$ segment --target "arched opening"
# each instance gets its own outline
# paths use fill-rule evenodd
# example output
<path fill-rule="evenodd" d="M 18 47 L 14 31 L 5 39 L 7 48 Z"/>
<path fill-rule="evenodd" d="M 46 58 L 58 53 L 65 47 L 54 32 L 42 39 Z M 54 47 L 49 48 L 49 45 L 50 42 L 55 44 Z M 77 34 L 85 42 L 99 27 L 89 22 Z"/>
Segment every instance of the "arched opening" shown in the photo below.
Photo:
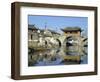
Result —
<path fill-rule="evenodd" d="M 74 36 L 70 36 L 66 37 L 66 38 L 63 43 L 64 53 L 65 51 L 67 55 L 75 55 L 79 54 L 79 50 L 78 52 L 79 48 L 78 41 L 78 38 Z"/>
<path fill-rule="evenodd" d="M 73 40 L 72 36 L 68 37 L 66 39 L 66 47 L 74 45 L 72 44 Z"/>
<path fill-rule="evenodd" d="M 68 36 L 70 37 L 66 37 L 63 43 L 63 47 L 66 48 L 69 46 L 72 46 L 72 43 L 71 43 L 73 39 L 72 40 L 72 36 Z"/>
<path fill-rule="evenodd" d="M 61 41 L 58 39 L 55 40 L 58 42 L 59 47 L 61 47 Z"/>

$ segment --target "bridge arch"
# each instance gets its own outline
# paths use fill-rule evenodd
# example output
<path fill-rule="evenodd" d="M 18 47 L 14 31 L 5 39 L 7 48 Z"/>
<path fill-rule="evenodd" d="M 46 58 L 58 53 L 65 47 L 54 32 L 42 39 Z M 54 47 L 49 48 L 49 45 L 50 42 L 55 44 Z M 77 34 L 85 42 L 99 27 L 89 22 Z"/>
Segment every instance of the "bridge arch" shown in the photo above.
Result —
<path fill-rule="evenodd" d="M 60 48 L 62 46 L 61 41 L 58 39 L 55 40 L 58 42 Z"/>

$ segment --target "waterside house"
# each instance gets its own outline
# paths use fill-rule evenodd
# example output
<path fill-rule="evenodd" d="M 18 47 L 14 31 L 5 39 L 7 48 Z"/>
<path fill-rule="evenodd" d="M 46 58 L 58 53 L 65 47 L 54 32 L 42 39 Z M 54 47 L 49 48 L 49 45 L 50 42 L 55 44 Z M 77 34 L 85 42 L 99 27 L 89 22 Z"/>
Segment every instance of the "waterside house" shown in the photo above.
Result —
<path fill-rule="evenodd" d="M 28 25 L 28 44 L 29 48 L 33 48 L 37 49 L 38 47 L 39 49 L 43 48 L 41 49 L 46 48 L 51 48 L 59 46 L 59 43 L 57 39 L 60 35 L 60 34 L 52 30 L 48 29 L 40 29 L 38 28 L 34 25 Z"/>

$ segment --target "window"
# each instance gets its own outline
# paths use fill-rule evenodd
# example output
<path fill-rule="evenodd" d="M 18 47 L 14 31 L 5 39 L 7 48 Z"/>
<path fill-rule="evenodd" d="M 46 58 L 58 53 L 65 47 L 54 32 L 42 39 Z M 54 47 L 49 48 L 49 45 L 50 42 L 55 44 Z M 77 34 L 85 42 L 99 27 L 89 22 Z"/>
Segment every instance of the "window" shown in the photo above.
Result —
<path fill-rule="evenodd" d="M 32 39 L 32 33 L 31 35 L 31 41 Z"/>

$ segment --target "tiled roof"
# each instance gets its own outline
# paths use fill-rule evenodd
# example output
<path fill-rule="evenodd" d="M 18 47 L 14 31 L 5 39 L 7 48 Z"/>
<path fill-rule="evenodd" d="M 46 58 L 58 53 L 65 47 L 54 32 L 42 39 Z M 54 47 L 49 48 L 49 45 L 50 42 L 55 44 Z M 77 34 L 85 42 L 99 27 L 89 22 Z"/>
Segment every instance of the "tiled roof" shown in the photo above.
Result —
<path fill-rule="evenodd" d="M 37 29 L 35 25 L 28 25 L 28 29 L 31 30 L 38 30 L 38 27 Z"/>
<path fill-rule="evenodd" d="M 65 32 L 76 31 L 81 31 L 83 30 L 79 27 L 66 27 L 62 29 L 61 30 Z"/>
<path fill-rule="evenodd" d="M 49 29 L 46 29 L 49 31 L 54 34 L 61 34 L 53 30 Z M 44 29 L 40 29 L 40 31 L 44 32 L 45 30 Z"/>

